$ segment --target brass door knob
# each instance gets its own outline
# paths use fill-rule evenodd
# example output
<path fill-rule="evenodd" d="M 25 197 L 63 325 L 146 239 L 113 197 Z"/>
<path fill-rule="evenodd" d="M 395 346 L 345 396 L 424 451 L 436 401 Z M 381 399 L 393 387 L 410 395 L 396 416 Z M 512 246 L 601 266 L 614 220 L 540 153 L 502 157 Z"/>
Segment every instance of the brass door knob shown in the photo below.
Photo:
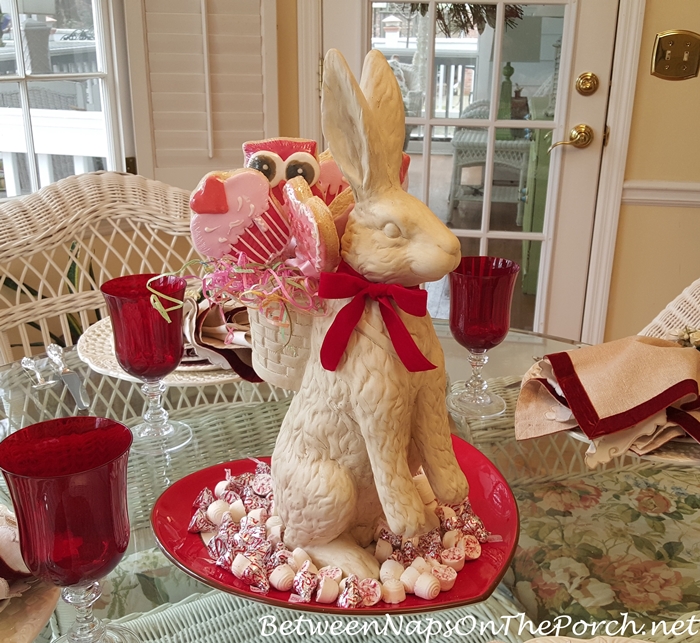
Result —
<path fill-rule="evenodd" d="M 589 146 L 592 142 L 594 137 L 592 128 L 585 124 L 579 124 L 570 130 L 568 141 L 560 141 L 555 143 L 548 148 L 548 154 L 556 147 L 562 145 L 572 145 L 577 148 L 581 149 Z"/>

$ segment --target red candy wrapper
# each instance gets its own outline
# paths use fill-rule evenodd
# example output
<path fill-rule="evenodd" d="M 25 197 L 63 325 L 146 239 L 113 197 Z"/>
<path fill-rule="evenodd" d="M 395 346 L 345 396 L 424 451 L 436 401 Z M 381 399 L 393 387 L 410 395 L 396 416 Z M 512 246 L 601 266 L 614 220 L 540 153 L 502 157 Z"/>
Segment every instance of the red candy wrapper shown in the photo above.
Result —
<path fill-rule="evenodd" d="M 217 527 L 207 517 L 205 508 L 198 508 L 194 514 L 188 526 L 188 532 L 193 533 L 199 533 L 203 532 L 216 531 Z"/>
<path fill-rule="evenodd" d="M 357 575 L 349 575 L 345 580 L 345 584 L 343 590 L 337 600 L 338 607 L 352 609 L 360 607 L 363 603 L 363 599 L 359 589 L 359 581 Z"/>
<path fill-rule="evenodd" d="M 236 491 L 232 489 L 227 489 L 222 493 L 221 498 L 231 505 L 235 502 L 242 499 Z"/>
<path fill-rule="evenodd" d="M 256 463 L 255 475 L 260 474 L 271 475 L 271 469 L 270 465 L 266 463 L 255 458 L 249 458 Z"/>
<path fill-rule="evenodd" d="M 403 556 L 403 562 L 405 566 L 409 565 L 420 555 L 416 548 L 414 544 L 410 541 L 405 541 L 401 548 L 401 552 Z"/>
<path fill-rule="evenodd" d="M 206 486 L 198 495 L 193 504 L 193 509 L 202 509 L 206 510 L 208 506 L 216 500 L 216 499 L 212 491 Z"/>
<path fill-rule="evenodd" d="M 402 537 L 392 532 L 387 528 L 382 528 L 377 535 L 377 539 L 383 539 L 387 541 L 391 544 L 394 549 L 399 549 L 402 544 Z"/>
<path fill-rule="evenodd" d="M 293 581 L 292 588 L 295 593 L 290 595 L 289 602 L 302 602 L 307 603 L 311 601 L 312 595 L 317 586 L 318 580 L 316 575 L 308 571 L 310 563 L 307 559 L 303 564 L 301 568 L 296 574 Z"/>
<path fill-rule="evenodd" d="M 262 473 L 256 474 L 251 483 L 251 488 L 257 496 L 268 497 L 272 492 L 272 476 L 269 474 Z"/>
<path fill-rule="evenodd" d="M 247 583 L 252 591 L 261 594 L 268 594 L 270 587 L 269 580 L 266 572 L 264 568 L 256 562 L 252 562 L 243 570 L 242 580 Z"/>
<path fill-rule="evenodd" d="M 403 552 L 399 549 L 393 551 L 389 558 L 395 560 L 399 562 L 403 565 L 406 566 L 406 564 Z"/>

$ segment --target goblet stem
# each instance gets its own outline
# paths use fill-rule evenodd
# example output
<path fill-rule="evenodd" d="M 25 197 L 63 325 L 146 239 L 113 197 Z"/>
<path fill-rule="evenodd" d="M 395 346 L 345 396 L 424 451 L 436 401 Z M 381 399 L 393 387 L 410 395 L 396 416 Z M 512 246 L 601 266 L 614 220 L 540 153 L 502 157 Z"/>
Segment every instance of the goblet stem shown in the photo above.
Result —
<path fill-rule="evenodd" d="M 490 401 L 490 396 L 487 391 L 487 384 L 482 375 L 482 370 L 488 361 L 488 356 L 485 352 L 475 352 L 468 350 L 468 357 L 472 370 L 472 376 L 466 383 L 466 396 L 472 404 L 488 404 Z"/>
<path fill-rule="evenodd" d="M 499 396 L 489 392 L 487 383 L 482 376 L 482 369 L 489 359 L 485 351 L 476 352 L 468 350 L 469 360 L 472 370 L 472 377 L 464 384 L 464 388 L 454 386 L 447 397 L 447 405 L 449 410 L 455 414 L 470 418 L 479 418 L 484 419 L 498 416 L 504 413 L 506 408 L 505 401 Z"/>
<path fill-rule="evenodd" d="M 168 432 L 169 428 L 168 423 L 168 412 L 163 408 L 162 401 L 162 396 L 165 392 L 167 387 L 162 380 L 147 382 L 142 386 L 142 391 L 146 398 L 149 406 L 143 416 L 145 429 L 141 432 L 143 437 L 150 436 L 161 436 Z"/>
<path fill-rule="evenodd" d="M 61 593 L 64 600 L 75 608 L 77 614 L 75 622 L 67 634 L 67 640 L 73 643 L 91 643 L 101 641 L 104 634 L 104 625 L 93 614 L 92 606 L 101 595 L 101 590 L 98 582 L 94 582 L 87 585 L 80 585 L 64 587 Z"/>
<path fill-rule="evenodd" d="M 147 401 L 147 407 L 143 417 L 143 422 L 132 428 L 134 439 L 131 451 L 153 455 L 162 454 L 179 449 L 189 444 L 192 439 L 192 431 L 189 426 L 181 422 L 171 420 L 162 403 L 162 397 L 167 388 L 162 380 L 145 382 L 141 389 Z"/>

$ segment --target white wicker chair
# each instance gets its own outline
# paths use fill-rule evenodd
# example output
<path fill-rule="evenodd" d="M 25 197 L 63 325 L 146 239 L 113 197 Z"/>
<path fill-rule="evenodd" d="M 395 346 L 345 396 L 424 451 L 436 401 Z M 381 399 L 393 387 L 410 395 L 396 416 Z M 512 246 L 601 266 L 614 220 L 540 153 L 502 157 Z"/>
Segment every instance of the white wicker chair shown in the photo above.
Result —
<path fill-rule="evenodd" d="M 53 342 L 71 346 L 82 332 L 106 313 L 99 287 L 107 279 L 127 273 L 150 272 L 158 273 L 179 268 L 188 260 L 196 256 L 189 238 L 189 192 L 139 176 L 112 172 L 96 172 L 66 178 L 43 188 L 37 193 L 0 203 L 0 365 L 24 356 L 43 352 L 46 345 Z"/>
<path fill-rule="evenodd" d="M 676 328 L 687 326 L 693 328 L 700 328 L 700 279 L 697 279 L 686 288 L 659 313 L 639 334 L 653 337 L 664 338 L 667 333 Z"/>

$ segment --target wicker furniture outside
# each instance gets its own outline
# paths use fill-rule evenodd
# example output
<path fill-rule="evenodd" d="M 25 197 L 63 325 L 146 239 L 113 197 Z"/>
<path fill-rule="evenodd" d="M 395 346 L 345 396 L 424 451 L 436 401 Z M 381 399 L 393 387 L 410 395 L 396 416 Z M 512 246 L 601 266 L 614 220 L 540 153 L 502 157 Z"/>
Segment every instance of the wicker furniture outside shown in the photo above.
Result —
<path fill-rule="evenodd" d="M 180 268 L 189 259 L 196 258 L 189 239 L 189 192 L 139 176 L 112 172 L 96 172 L 66 178 L 43 188 L 37 193 L 0 203 L 0 364 L 7 363 L 26 355 L 41 353 L 46 345 L 53 342 L 70 347 L 87 327 L 106 314 L 99 285 L 110 278 L 130 273 L 161 272 Z"/>
<path fill-rule="evenodd" d="M 453 170 L 448 207 L 448 221 L 452 218 L 454 208 L 462 201 L 484 201 L 484 186 L 463 185 L 462 180 L 462 169 L 473 166 L 486 166 L 488 132 L 486 128 L 476 125 L 472 127 L 457 127 L 452 140 L 453 154 Z M 527 138 L 496 139 L 494 145 L 494 164 L 516 170 L 519 177 L 518 187 L 492 185 L 491 202 L 518 203 L 517 224 L 522 224 L 524 201 L 522 197 L 522 191 L 526 183 L 529 158 L 532 142 Z M 489 114 L 489 101 L 477 101 L 463 111 L 459 118 L 487 119 Z"/>

